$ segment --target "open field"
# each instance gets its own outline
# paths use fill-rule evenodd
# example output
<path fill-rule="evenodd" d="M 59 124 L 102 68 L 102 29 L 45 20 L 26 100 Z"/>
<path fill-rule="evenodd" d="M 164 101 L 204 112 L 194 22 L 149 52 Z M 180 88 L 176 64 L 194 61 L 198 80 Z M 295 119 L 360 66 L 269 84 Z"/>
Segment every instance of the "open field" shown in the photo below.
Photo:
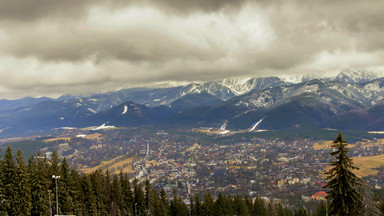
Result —
<path fill-rule="evenodd" d="M 353 170 L 353 171 L 357 176 L 361 177 L 371 175 L 375 175 L 378 173 L 378 169 L 380 166 L 384 166 L 384 154 L 382 155 L 371 156 L 363 157 L 352 157 L 354 165 L 355 166 L 359 168 L 359 170 Z M 320 175 L 321 177 L 325 177 L 325 173 L 321 173 Z M 328 166 L 323 170 L 329 170 L 330 166 Z"/>
<path fill-rule="evenodd" d="M 42 141 L 44 142 L 50 142 L 61 141 L 68 142 L 72 139 L 69 137 L 59 137 L 57 138 L 46 139 Z"/>
<path fill-rule="evenodd" d="M 313 145 L 313 148 L 316 150 L 327 149 L 331 149 L 331 144 L 332 146 L 333 141 L 320 141 L 322 142 L 318 142 Z"/>
<path fill-rule="evenodd" d="M 371 147 L 375 146 L 384 145 L 384 139 L 380 139 L 374 138 L 371 140 L 363 139 L 363 141 L 359 141 L 355 143 L 356 145 L 356 146 L 367 147 Z"/>
<path fill-rule="evenodd" d="M 85 136 L 84 138 L 86 139 L 97 140 L 101 140 L 105 137 L 101 136 L 103 135 L 99 133 L 93 133 L 95 134 L 90 134 Z"/>
<path fill-rule="evenodd" d="M 313 146 L 314 149 L 316 150 L 327 149 L 331 149 L 331 145 L 333 144 L 333 141 L 319 141 L 321 142 L 316 142 Z M 366 141 L 357 142 L 352 144 L 348 143 L 348 148 L 353 148 L 358 146 L 359 143 L 362 147 L 367 147 L 371 145 L 372 141 L 368 140 L 364 140 Z M 383 139 L 383 143 L 384 145 L 384 141 Z M 377 143 L 376 145 L 378 145 Z"/>
<path fill-rule="evenodd" d="M 362 176 L 375 175 L 378 173 L 378 170 L 374 168 L 379 168 L 380 166 L 384 166 L 384 155 L 375 155 L 377 156 L 360 157 L 356 157 L 352 158 L 355 166 L 359 168 L 359 170 L 355 170 L 354 173 L 360 177 Z"/>
<path fill-rule="evenodd" d="M 85 173 L 89 173 L 93 172 L 97 170 L 102 170 L 104 171 L 108 169 L 110 172 L 111 173 L 116 174 L 120 173 L 120 169 L 121 170 L 126 173 L 130 173 L 134 172 L 132 165 L 136 160 L 137 159 L 132 157 L 130 158 L 124 158 L 124 156 L 121 156 L 117 157 L 108 161 L 104 161 L 100 164 L 94 167 L 90 168 L 83 168 L 79 170 Z"/>

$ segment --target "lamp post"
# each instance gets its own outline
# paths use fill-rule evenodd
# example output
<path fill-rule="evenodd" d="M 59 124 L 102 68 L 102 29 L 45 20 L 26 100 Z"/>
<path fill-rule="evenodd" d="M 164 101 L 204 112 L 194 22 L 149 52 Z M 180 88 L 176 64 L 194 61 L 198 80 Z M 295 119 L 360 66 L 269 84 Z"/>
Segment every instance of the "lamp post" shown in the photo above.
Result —
<path fill-rule="evenodd" d="M 58 192 L 57 179 L 61 178 L 59 177 L 61 176 L 57 176 L 53 175 L 52 178 L 55 179 L 56 187 L 56 209 L 57 215 L 59 215 L 58 200 Z"/>

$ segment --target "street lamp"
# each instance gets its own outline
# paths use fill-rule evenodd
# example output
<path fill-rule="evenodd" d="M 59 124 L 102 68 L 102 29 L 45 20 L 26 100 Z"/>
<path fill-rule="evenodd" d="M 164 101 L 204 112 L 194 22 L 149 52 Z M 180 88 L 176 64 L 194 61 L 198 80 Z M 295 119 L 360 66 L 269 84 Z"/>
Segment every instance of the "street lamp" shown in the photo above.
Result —
<path fill-rule="evenodd" d="M 53 175 L 52 178 L 55 179 L 56 187 L 56 205 L 57 215 L 59 215 L 58 202 L 58 192 L 57 179 L 61 178 L 59 177 L 61 176 L 57 176 Z"/>

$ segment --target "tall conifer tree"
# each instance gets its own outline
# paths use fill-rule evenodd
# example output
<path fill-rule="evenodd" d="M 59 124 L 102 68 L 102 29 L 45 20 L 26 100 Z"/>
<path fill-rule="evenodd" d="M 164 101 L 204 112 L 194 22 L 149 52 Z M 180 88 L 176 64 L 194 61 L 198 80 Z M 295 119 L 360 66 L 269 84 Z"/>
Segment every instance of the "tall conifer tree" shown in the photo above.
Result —
<path fill-rule="evenodd" d="M 50 214 L 50 205 L 48 196 L 48 192 L 51 180 L 51 176 L 49 176 L 48 169 L 48 163 L 45 157 L 43 157 L 41 152 L 39 151 L 35 158 L 32 155 L 29 160 L 29 165 L 28 169 L 30 174 L 30 179 L 29 179 L 31 187 L 32 203 L 32 209 L 31 211 L 32 215 L 36 215 L 41 216 Z"/>
<path fill-rule="evenodd" d="M 352 171 L 354 169 L 359 169 L 353 165 L 353 161 L 347 155 L 348 151 L 347 144 L 345 140 L 343 140 L 341 132 L 340 131 L 338 137 L 334 141 L 332 146 L 335 150 L 330 154 L 336 158 L 336 160 L 331 162 L 331 169 L 326 172 L 328 183 L 327 183 L 326 187 L 331 189 L 327 197 L 329 205 L 329 215 L 350 216 L 359 215 L 359 212 L 362 207 L 362 201 L 363 197 L 361 195 L 356 189 L 357 186 L 362 184 L 362 180 L 355 175 Z"/>
<path fill-rule="evenodd" d="M 4 184 L 3 164 L 3 162 L 2 155 L 0 154 L 0 215 L 6 215 L 6 205 L 7 199 L 5 195 Z M 1 147 L 0 149 L 0 153 L 1 153 Z"/>
<path fill-rule="evenodd" d="M 16 188 L 16 183 L 15 179 L 16 175 L 16 165 L 13 159 L 13 157 L 12 150 L 10 146 L 8 146 L 5 152 L 3 165 L 3 169 L 2 170 L 4 178 L 3 182 L 5 195 L 7 199 L 7 201 L 5 204 L 7 211 L 9 215 L 15 215 L 16 211 L 16 207 L 18 198 L 15 192 Z"/>
<path fill-rule="evenodd" d="M 16 162 L 16 169 L 14 183 L 15 181 L 14 188 L 14 192 L 17 199 L 15 200 L 15 204 L 13 208 L 13 214 L 16 215 L 30 215 L 31 207 L 31 194 L 28 176 L 28 169 L 26 163 L 25 163 L 22 151 L 20 149 L 17 151 Z"/>
<path fill-rule="evenodd" d="M 73 189 L 74 185 L 72 179 L 70 175 L 70 171 L 69 166 L 65 158 L 64 158 L 60 166 L 58 171 L 61 177 L 59 182 L 58 180 L 59 186 L 59 197 L 60 195 L 59 203 L 61 210 L 62 214 L 70 215 L 74 213 L 73 211 L 74 207 L 72 195 L 70 194 L 74 194 Z M 54 166 L 53 162 L 51 166 Z"/>
<path fill-rule="evenodd" d="M 132 212 L 133 204 L 133 194 L 131 190 L 131 186 L 129 181 L 128 176 L 126 173 L 124 175 L 121 171 L 120 175 L 122 191 L 122 197 L 123 201 L 121 209 L 122 209 L 122 214 L 125 215 L 133 215 L 133 210 Z"/>

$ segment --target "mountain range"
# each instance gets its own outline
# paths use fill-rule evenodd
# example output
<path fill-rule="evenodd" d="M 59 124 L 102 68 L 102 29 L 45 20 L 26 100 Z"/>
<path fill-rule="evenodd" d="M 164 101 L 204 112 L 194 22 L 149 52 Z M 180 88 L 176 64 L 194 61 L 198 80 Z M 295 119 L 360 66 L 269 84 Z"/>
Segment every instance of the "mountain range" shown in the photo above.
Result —
<path fill-rule="evenodd" d="M 257 129 L 272 130 L 303 128 L 319 128 L 373 130 L 382 130 L 384 123 L 384 78 L 377 73 L 357 70 L 347 70 L 339 73 L 335 78 L 319 78 L 304 76 L 291 79 L 280 77 L 273 77 L 238 79 L 227 79 L 202 83 L 192 83 L 181 86 L 165 88 L 133 88 L 82 97 L 66 95 L 56 99 L 48 98 L 25 98 L 17 100 L 0 100 L 0 136 L 53 129 L 63 127 L 84 127 L 104 125 L 112 125 L 118 127 L 134 127 L 146 125 L 174 126 L 190 128 L 197 127 L 220 127 L 224 122 L 230 130 L 248 129 L 257 122 Z"/>

